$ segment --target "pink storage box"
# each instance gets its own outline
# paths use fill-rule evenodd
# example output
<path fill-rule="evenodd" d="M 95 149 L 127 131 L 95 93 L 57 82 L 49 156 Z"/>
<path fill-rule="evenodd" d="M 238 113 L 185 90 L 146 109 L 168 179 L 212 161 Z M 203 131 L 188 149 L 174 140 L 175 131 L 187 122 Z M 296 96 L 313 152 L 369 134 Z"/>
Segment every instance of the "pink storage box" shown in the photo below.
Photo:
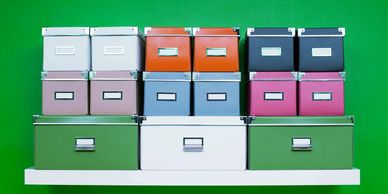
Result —
<path fill-rule="evenodd" d="M 42 72 L 42 115 L 88 115 L 88 72 Z"/>
<path fill-rule="evenodd" d="M 138 89 L 137 72 L 127 71 L 99 71 L 95 72 L 90 72 L 90 106 L 90 115 L 134 115 L 139 113 L 138 100 L 138 96 L 139 92 Z"/>
<path fill-rule="evenodd" d="M 297 113 L 297 72 L 250 72 L 249 100 L 249 112 L 251 116 L 295 116 Z"/>
<path fill-rule="evenodd" d="M 304 116 L 337 116 L 344 115 L 344 80 L 345 74 L 342 72 L 327 72 L 321 73 L 315 72 L 307 73 L 299 72 L 299 115 Z"/>

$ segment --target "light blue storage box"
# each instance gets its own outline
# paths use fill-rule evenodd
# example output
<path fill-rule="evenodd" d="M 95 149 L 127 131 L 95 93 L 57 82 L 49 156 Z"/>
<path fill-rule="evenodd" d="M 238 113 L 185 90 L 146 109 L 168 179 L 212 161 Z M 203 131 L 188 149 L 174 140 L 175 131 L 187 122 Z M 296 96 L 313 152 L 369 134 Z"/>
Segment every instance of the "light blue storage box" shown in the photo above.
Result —
<path fill-rule="evenodd" d="M 240 90 L 241 72 L 234 72 L 232 73 L 193 73 L 194 89 L 194 116 L 236 116 L 240 115 Z"/>
<path fill-rule="evenodd" d="M 190 94 L 191 72 L 143 72 L 144 88 L 144 116 L 190 116 Z"/>

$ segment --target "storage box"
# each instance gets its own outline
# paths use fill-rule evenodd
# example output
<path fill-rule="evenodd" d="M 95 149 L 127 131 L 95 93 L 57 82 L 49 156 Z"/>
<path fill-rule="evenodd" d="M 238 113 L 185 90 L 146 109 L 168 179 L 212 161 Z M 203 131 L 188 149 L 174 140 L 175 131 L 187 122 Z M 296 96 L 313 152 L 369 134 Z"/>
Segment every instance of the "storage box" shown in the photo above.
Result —
<path fill-rule="evenodd" d="M 194 72 L 239 72 L 239 54 L 238 50 L 239 42 L 239 28 L 193 28 L 194 42 Z"/>
<path fill-rule="evenodd" d="M 186 116 L 190 115 L 190 99 L 191 89 L 190 85 L 191 81 L 191 72 L 143 72 L 144 88 L 144 115 L 149 116 Z"/>
<path fill-rule="evenodd" d="M 253 72 L 258 71 L 294 71 L 294 46 L 295 28 L 247 28 L 247 35 L 246 46 L 247 44 L 248 67 L 249 71 Z"/>
<path fill-rule="evenodd" d="M 36 116 L 34 122 L 35 163 L 34 168 L 40 170 L 134 170 L 138 169 L 139 160 L 138 153 L 138 126 L 136 117 L 126 116 Z"/>
<path fill-rule="evenodd" d="M 308 73 L 300 72 L 299 75 L 299 115 L 304 116 L 337 116 L 344 115 L 344 88 L 345 72 L 330 72 L 322 73 L 312 72 Z"/>
<path fill-rule="evenodd" d="M 63 28 L 42 28 L 43 42 L 43 71 L 88 71 L 90 68 L 90 46 L 89 27 L 65 27 Z"/>
<path fill-rule="evenodd" d="M 345 35 L 345 28 L 298 28 L 299 46 L 299 71 L 318 72 L 338 72 L 344 70 L 344 56 L 343 39 Z"/>
<path fill-rule="evenodd" d="M 351 169 L 353 162 L 353 117 L 348 116 L 344 117 L 255 117 L 248 126 L 249 148 L 249 170 L 302 170 Z"/>
<path fill-rule="evenodd" d="M 146 117 L 141 126 L 141 169 L 144 170 L 246 170 L 246 127 L 243 121 L 238 117 L 203 117 L 197 116 L 195 117 Z"/>
<path fill-rule="evenodd" d="M 155 72 L 190 72 L 191 70 L 191 28 L 162 28 L 146 27 L 144 31 L 146 38 L 146 71 Z"/>
<path fill-rule="evenodd" d="M 144 60 L 144 37 L 137 27 L 101 27 L 97 28 L 91 28 L 92 52 L 92 71 L 139 71 L 143 70 Z"/>
<path fill-rule="evenodd" d="M 240 87 L 241 73 L 237 72 L 233 73 L 193 73 L 194 89 L 194 115 L 197 116 L 236 116 L 240 115 Z"/>
<path fill-rule="evenodd" d="M 96 72 L 90 72 L 90 115 L 134 115 L 139 113 L 139 109 L 138 105 L 139 99 L 138 93 L 139 91 L 138 80 L 137 72 L 121 71 L 100 71 Z"/>
<path fill-rule="evenodd" d="M 88 72 L 41 72 L 42 80 L 42 113 L 45 115 L 88 115 Z"/>
<path fill-rule="evenodd" d="M 249 114 L 255 116 L 292 116 L 297 115 L 297 72 L 250 72 L 249 99 Z"/>

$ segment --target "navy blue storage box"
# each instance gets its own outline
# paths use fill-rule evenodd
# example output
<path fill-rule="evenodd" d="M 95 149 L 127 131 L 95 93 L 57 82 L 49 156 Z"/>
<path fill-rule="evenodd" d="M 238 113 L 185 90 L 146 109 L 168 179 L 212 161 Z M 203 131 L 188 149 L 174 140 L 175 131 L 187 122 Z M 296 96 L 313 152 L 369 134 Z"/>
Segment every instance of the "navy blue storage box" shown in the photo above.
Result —
<path fill-rule="evenodd" d="M 190 116 L 190 94 L 191 72 L 143 72 L 144 88 L 144 116 Z"/>
<path fill-rule="evenodd" d="M 299 46 L 299 71 L 312 72 L 338 72 L 344 70 L 344 58 L 343 39 L 345 35 L 345 28 L 298 28 Z"/>
<path fill-rule="evenodd" d="M 248 70 L 252 72 L 261 71 L 294 71 L 294 46 L 295 28 L 247 28 L 247 46 Z"/>
<path fill-rule="evenodd" d="M 241 75 L 238 71 L 233 73 L 193 73 L 194 89 L 194 116 L 236 116 L 240 115 L 240 85 Z"/>

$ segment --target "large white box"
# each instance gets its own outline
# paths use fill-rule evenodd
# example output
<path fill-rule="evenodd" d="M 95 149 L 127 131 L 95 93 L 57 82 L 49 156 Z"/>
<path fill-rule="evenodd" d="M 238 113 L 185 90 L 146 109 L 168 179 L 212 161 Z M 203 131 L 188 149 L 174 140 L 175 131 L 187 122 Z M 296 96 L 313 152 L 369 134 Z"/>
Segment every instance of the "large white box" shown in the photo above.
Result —
<path fill-rule="evenodd" d="M 141 137 L 141 169 L 144 170 L 246 170 L 246 127 L 243 121 L 239 117 L 233 116 L 226 116 L 222 117 L 216 116 L 198 116 L 194 117 L 186 116 L 150 116 L 145 118 L 140 129 Z"/>
<path fill-rule="evenodd" d="M 42 33 L 44 45 L 43 46 L 43 71 L 88 71 L 90 68 L 90 46 L 89 27 L 63 27 L 61 28 L 43 28 Z"/>
<path fill-rule="evenodd" d="M 96 28 L 91 28 L 92 50 L 92 67 L 93 71 L 139 71 L 143 70 L 144 64 L 144 37 L 137 27 L 100 27 Z"/>

